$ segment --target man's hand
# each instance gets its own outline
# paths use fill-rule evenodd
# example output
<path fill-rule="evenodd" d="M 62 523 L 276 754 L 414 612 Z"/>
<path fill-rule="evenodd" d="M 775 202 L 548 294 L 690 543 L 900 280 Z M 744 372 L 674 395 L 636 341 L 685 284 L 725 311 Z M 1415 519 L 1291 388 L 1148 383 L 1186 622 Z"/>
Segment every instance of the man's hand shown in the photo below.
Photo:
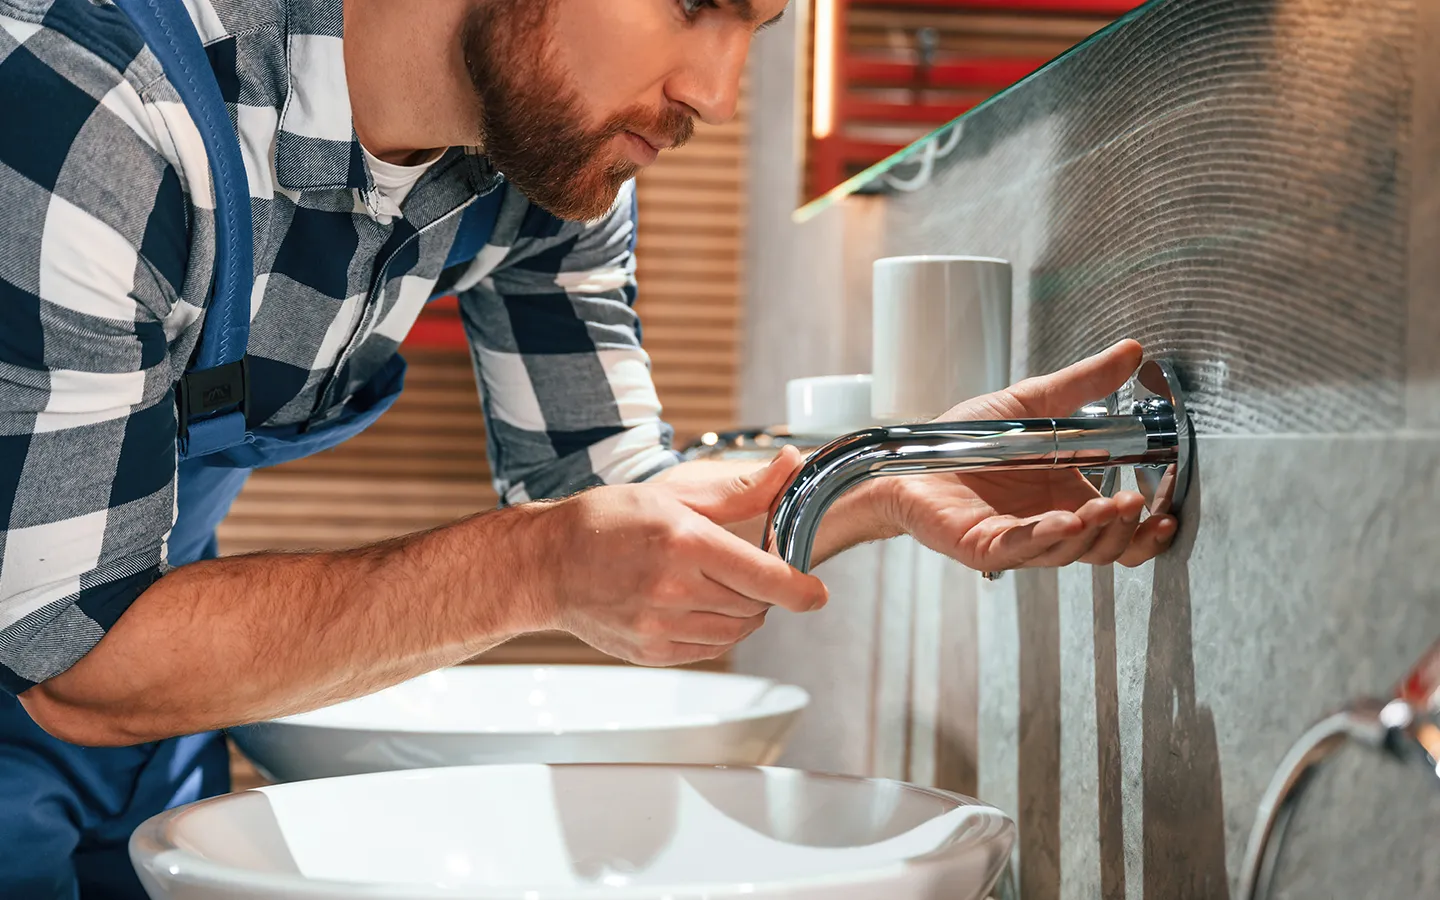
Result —
<path fill-rule="evenodd" d="M 1174 537 L 1177 522 L 1170 516 L 1154 516 L 1141 523 L 1144 499 L 1135 491 L 1118 492 L 1112 499 L 1101 496 L 1077 469 L 1039 471 L 905 476 L 878 479 L 867 486 L 889 533 L 909 533 L 925 545 L 980 571 L 1000 571 L 1017 568 L 1062 566 L 1075 562 L 1136 566 L 1164 551 Z M 939 422 L 1070 416 L 1084 405 L 1119 389 L 1136 370 L 1144 356 L 1140 344 L 1125 340 L 1107 350 L 1053 374 L 1027 379 L 1010 388 L 961 403 L 938 418 Z"/>
<path fill-rule="evenodd" d="M 827 600 L 827 589 L 817 578 L 801 573 L 721 526 L 760 517 L 800 464 L 798 453 L 784 453 L 769 466 L 744 475 L 700 481 L 663 482 L 598 488 L 549 506 L 536 521 L 545 543 L 533 545 L 549 559 L 546 589 L 539 592 L 538 627 L 568 631 L 601 651 L 642 665 L 676 665 L 719 657 L 761 626 L 772 605 L 799 612 L 820 608 Z"/>

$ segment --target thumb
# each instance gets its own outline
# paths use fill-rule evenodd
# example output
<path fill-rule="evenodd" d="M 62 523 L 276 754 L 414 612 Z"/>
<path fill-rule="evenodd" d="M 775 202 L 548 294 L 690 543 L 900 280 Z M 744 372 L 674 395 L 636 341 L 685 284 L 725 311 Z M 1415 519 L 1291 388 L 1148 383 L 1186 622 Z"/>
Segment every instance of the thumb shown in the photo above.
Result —
<path fill-rule="evenodd" d="M 1098 353 L 1051 374 L 1027 379 L 1011 388 L 1010 392 L 1031 415 L 1064 417 L 1072 414 L 1086 404 L 1105 397 L 1123 386 L 1140 366 L 1144 355 L 1142 346 L 1134 340 L 1123 340 Z"/>
<path fill-rule="evenodd" d="M 769 510 L 774 500 L 788 485 L 803 461 L 798 450 L 792 446 L 787 446 L 766 466 L 741 475 L 687 486 L 679 498 L 682 503 L 720 525 L 742 522 L 764 514 Z"/>

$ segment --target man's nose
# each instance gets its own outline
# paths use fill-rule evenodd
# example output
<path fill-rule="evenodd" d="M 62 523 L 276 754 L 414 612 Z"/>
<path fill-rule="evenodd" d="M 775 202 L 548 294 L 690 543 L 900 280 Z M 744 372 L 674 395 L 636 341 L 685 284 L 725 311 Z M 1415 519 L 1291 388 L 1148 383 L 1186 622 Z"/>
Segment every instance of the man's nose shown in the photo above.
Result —
<path fill-rule="evenodd" d="M 705 42 L 702 51 L 691 54 L 665 85 L 669 100 L 690 106 L 707 125 L 718 125 L 730 121 L 736 115 L 741 82 L 751 39 L 748 31 L 726 29 Z"/>

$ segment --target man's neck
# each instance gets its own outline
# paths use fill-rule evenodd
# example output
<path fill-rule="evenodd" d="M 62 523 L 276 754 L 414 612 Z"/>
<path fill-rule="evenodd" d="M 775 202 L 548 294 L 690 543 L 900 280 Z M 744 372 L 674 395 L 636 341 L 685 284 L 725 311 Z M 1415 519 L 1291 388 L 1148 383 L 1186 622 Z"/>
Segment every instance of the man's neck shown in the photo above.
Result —
<path fill-rule="evenodd" d="M 434 157 L 439 149 L 477 143 L 478 109 L 476 98 L 464 63 L 461 34 L 464 17 L 474 0 L 424 0 L 424 14 L 417 14 L 414 4 L 380 0 L 344 0 L 344 59 L 355 130 L 363 145 L 374 155 L 387 162 L 402 165 L 418 164 Z"/>

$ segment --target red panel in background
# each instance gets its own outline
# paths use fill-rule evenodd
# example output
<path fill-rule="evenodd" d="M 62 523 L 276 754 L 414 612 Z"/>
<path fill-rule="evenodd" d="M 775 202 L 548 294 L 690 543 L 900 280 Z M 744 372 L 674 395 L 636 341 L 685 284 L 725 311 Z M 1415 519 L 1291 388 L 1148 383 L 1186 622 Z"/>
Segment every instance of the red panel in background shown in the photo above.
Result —
<path fill-rule="evenodd" d="M 958 117 L 974 107 L 976 103 L 936 103 L 898 104 L 879 101 L 857 100 L 853 99 L 844 100 L 842 118 L 878 122 L 912 124 L 926 124 L 937 121 L 945 122 Z"/>
<path fill-rule="evenodd" d="M 468 345 L 459 316 L 457 298 L 452 295 L 437 298 L 428 304 L 412 327 L 401 347 L 408 349 L 465 351 Z"/>
<path fill-rule="evenodd" d="M 1022 79 L 1044 65 L 1048 59 L 991 58 L 941 62 L 922 68 L 918 63 L 868 59 L 851 55 L 843 66 L 849 89 L 857 84 L 933 88 L 983 88 L 993 91 L 1002 89 Z M 892 104 L 903 107 L 909 104 Z"/>

